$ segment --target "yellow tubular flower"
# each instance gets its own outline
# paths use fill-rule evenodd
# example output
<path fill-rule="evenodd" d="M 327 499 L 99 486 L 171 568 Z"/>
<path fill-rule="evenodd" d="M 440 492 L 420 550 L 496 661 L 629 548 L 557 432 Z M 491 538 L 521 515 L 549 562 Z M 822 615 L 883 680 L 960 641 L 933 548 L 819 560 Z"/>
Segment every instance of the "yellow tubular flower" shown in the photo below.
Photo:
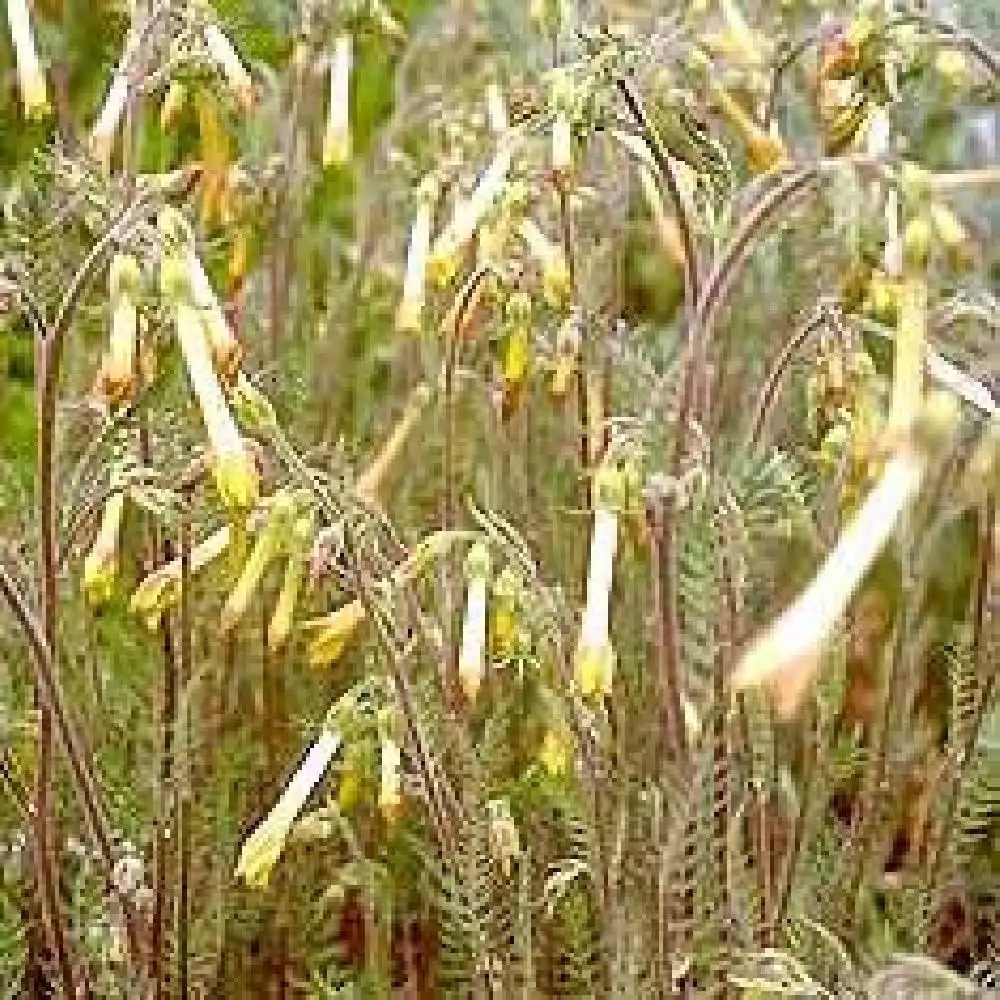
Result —
<path fill-rule="evenodd" d="M 549 728 L 546 732 L 539 753 L 539 760 L 547 774 L 556 779 L 566 774 L 569 770 L 572 746 L 569 733 L 561 726 Z"/>
<path fill-rule="evenodd" d="M 362 600 L 356 599 L 329 614 L 305 623 L 306 628 L 317 632 L 309 647 L 307 656 L 311 665 L 317 667 L 330 665 L 340 658 L 347 644 L 366 617 L 366 610 Z M 433 533 L 419 543 L 407 559 L 396 568 L 391 577 L 392 585 L 399 587 L 413 582 L 463 534 L 455 531 L 439 531 Z"/>
<path fill-rule="evenodd" d="M 46 82 L 38 58 L 27 0 L 7 0 L 7 10 L 9 26 L 16 59 L 18 78 L 25 118 L 29 120 L 42 118 L 49 112 L 49 106 Z"/>
<path fill-rule="evenodd" d="M 291 632 L 295 607 L 305 574 L 309 544 L 313 536 L 313 523 L 311 517 L 304 517 L 296 520 L 292 530 L 292 539 L 283 581 L 276 606 L 268 630 L 268 643 L 271 650 L 276 653 L 285 645 Z"/>
<path fill-rule="evenodd" d="M 311 666 L 316 667 L 331 665 L 341 657 L 348 643 L 366 617 L 366 610 L 362 600 L 356 599 L 320 619 L 315 619 L 308 624 L 310 628 L 318 628 L 318 633 L 310 643 L 307 656 Z"/>
<path fill-rule="evenodd" d="M 474 701 L 481 685 L 485 669 L 486 628 L 487 618 L 487 590 L 490 571 L 490 558 L 488 550 L 481 542 L 471 548 L 466 560 L 467 592 L 465 614 L 463 622 L 461 647 L 458 665 L 459 679 L 466 697 L 470 702 Z"/>
<path fill-rule="evenodd" d="M 242 109 L 249 112 L 254 102 L 253 85 L 252 80 L 235 49 L 229 39 L 215 23 L 206 26 L 204 36 L 207 47 L 212 58 L 220 68 Z"/>
<path fill-rule="evenodd" d="M 124 59 L 116 69 L 102 108 L 90 136 L 90 148 L 92 153 L 102 164 L 107 169 L 109 165 L 116 134 L 125 112 L 129 97 L 129 79 Z"/>
<path fill-rule="evenodd" d="M 131 598 L 130 609 L 142 617 L 151 631 L 157 627 L 160 617 L 179 601 L 182 571 L 182 560 L 177 557 L 156 570 L 145 578 Z M 192 548 L 190 555 L 190 571 L 192 575 L 210 565 L 228 549 L 231 540 L 230 527 L 224 526 Z"/>
<path fill-rule="evenodd" d="M 355 486 L 356 494 L 372 503 L 377 499 L 377 494 L 389 471 L 401 453 L 407 441 L 418 424 L 432 396 L 430 388 L 424 384 L 420 384 L 415 389 L 398 423 L 374 460 L 359 478 Z"/>
<path fill-rule="evenodd" d="M 570 273 L 563 251 L 548 239 L 533 220 L 525 219 L 520 223 L 519 232 L 530 254 L 541 270 L 543 291 L 546 301 L 554 308 L 563 308 L 570 299 L 571 291 Z"/>
<path fill-rule="evenodd" d="M 971 241 L 968 231 L 953 210 L 947 205 L 940 202 L 933 202 L 930 207 L 931 218 L 935 232 L 946 250 L 950 261 L 955 266 L 967 265 L 972 262 Z"/>
<path fill-rule="evenodd" d="M 256 540 L 250 555 L 234 588 L 222 609 L 221 624 L 223 631 L 229 632 L 238 624 L 247 610 L 253 595 L 257 590 L 270 563 L 280 555 L 288 536 L 294 509 L 294 501 L 286 494 L 279 494 L 275 498 L 266 523 Z"/>
<path fill-rule="evenodd" d="M 747 112 L 720 83 L 711 81 L 712 91 L 724 115 L 737 130 L 747 144 L 747 158 L 749 166 L 754 173 L 762 173 L 788 163 L 789 159 L 785 146 L 779 135 L 767 132 L 757 124 Z"/>
<path fill-rule="evenodd" d="M 425 295 L 427 264 L 430 241 L 432 216 L 436 187 L 433 178 L 426 178 L 417 191 L 417 209 L 410 231 L 402 298 L 396 316 L 396 328 L 399 333 L 415 334 L 421 332 Z"/>
<path fill-rule="evenodd" d="M 350 83 L 352 56 L 352 36 L 345 33 L 337 36 L 330 66 L 330 87 L 328 115 L 323 145 L 323 162 L 325 166 L 346 164 L 351 157 L 350 106 Z"/>
<path fill-rule="evenodd" d="M 304 761 L 286 787 L 277 803 L 244 843 L 235 874 L 249 885 L 259 887 L 266 886 L 271 872 L 282 854 L 293 824 L 313 789 L 321 780 L 330 762 L 340 748 L 341 738 L 338 733 L 325 730 L 310 749 Z"/>
<path fill-rule="evenodd" d="M 513 148 L 510 143 L 504 143 L 468 198 L 458 204 L 450 222 L 433 243 L 428 262 L 428 276 L 436 287 L 442 288 L 448 285 L 457 273 L 460 255 L 474 236 L 484 217 L 503 191 L 512 162 Z"/>
<path fill-rule="evenodd" d="M 595 492 L 596 505 L 594 525 L 591 539 L 586 599 L 575 663 L 577 681 L 584 697 L 599 697 L 611 694 L 614 657 L 609 628 L 610 601 L 613 584 L 613 567 L 617 547 L 618 525 L 618 513 L 623 501 L 623 486 L 621 474 L 609 465 L 599 470 Z"/>
<path fill-rule="evenodd" d="M 125 498 L 124 493 L 116 493 L 107 500 L 104 506 L 100 528 L 84 563 L 83 585 L 85 596 L 90 605 L 97 607 L 107 602 L 112 594 L 118 570 L 118 544 L 124 508 Z"/>
<path fill-rule="evenodd" d="M 920 487 L 928 464 L 922 450 L 908 443 L 899 446 L 885 466 L 877 483 L 860 507 L 806 590 L 750 647 L 737 666 L 732 680 L 737 690 L 763 685 L 771 691 L 780 712 L 787 715 L 794 711 L 819 668 L 824 645 L 865 575 L 892 535 L 901 516 Z M 942 424 L 953 425 L 958 411 L 950 398 L 941 397 L 937 402 Z"/>
<path fill-rule="evenodd" d="M 231 512 L 246 512 L 254 505 L 258 495 L 257 473 L 226 403 L 220 383 L 213 366 L 199 312 L 191 305 L 188 265 L 182 258 L 166 258 L 161 269 L 161 284 L 164 295 L 173 308 L 178 339 L 192 387 L 199 404 L 203 420 L 213 451 L 213 472 L 216 485 L 222 504 Z"/>
<path fill-rule="evenodd" d="M 520 291 L 511 295 L 507 305 L 507 312 L 509 327 L 503 346 L 502 368 L 505 387 L 508 392 L 516 392 L 527 377 L 530 358 L 531 334 L 531 298 L 526 292 Z"/>
<path fill-rule="evenodd" d="M 392 738 L 384 738 L 381 743 L 380 762 L 380 787 L 378 801 L 379 808 L 385 818 L 391 822 L 397 818 L 402 808 L 401 775 L 401 751 L 399 745 Z"/>
<path fill-rule="evenodd" d="M 174 80 L 170 84 L 164 97 L 160 111 L 160 124 L 163 131 L 168 131 L 175 125 L 182 112 L 187 99 L 187 88 L 184 83 L 178 80 Z"/>

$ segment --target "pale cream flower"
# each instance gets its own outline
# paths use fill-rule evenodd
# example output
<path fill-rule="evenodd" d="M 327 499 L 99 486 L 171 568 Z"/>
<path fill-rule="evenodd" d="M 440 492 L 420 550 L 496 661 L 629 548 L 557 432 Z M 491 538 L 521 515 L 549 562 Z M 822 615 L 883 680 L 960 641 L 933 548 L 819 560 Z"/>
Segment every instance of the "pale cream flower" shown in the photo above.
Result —
<path fill-rule="evenodd" d="M 231 42 L 222 30 L 214 22 L 205 26 L 204 37 L 209 53 L 221 70 L 241 107 L 245 110 L 252 108 L 254 101 L 253 82 Z"/>
<path fill-rule="evenodd" d="M 428 264 L 428 277 L 438 287 L 444 287 L 452 281 L 458 269 L 460 255 L 475 235 L 478 228 L 503 191 L 511 168 L 514 146 L 506 140 L 468 198 L 459 202 L 450 221 L 432 245 Z"/>
<path fill-rule="evenodd" d="M 764 684 L 773 692 L 780 712 L 788 715 L 794 710 L 819 668 L 824 645 L 843 614 L 850 599 L 867 572 L 892 535 L 900 518 L 921 485 L 926 467 L 925 458 L 909 447 L 902 447 L 886 465 L 878 481 L 805 591 L 751 646 L 741 659 L 732 678 L 736 690 Z"/>
<path fill-rule="evenodd" d="M 600 470 L 595 486 L 595 516 L 590 545 L 589 566 L 585 605 L 575 663 L 577 681 L 584 697 L 607 695 L 611 694 L 614 660 L 614 653 L 610 636 L 610 602 L 613 586 L 613 568 L 617 547 L 619 510 L 623 501 L 623 484 L 621 475 L 615 468 L 605 467 Z"/>
<path fill-rule="evenodd" d="M 114 494 L 105 502 L 100 527 L 94 542 L 85 560 L 83 578 L 83 588 L 88 602 L 93 606 L 100 606 L 110 599 L 118 573 L 118 547 L 125 502 L 125 494 L 120 492 Z"/>
<path fill-rule="evenodd" d="M 893 369 L 893 378 L 888 427 L 889 433 L 906 434 L 919 414 L 923 392 L 924 358 L 926 345 L 927 305 L 927 286 L 923 277 L 906 276 L 901 283 Z"/>
<path fill-rule="evenodd" d="M 352 38 L 350 34 L 344 33 L 337 37 L 330 65 L 330 85 L 328 114 L 323 145 L 323 162 L 325 166 L 346 164 L 351 157 L 350 105 L 350 86 L 352 55 Z"/>
<path fill-rule="evenodd" d="M 165 297 L 172 307 L 177 335 L 192 388 L 197 399 L 213 453 L 213 474 L 220 499 L 228 510 L 245 512 L 252 507 L 258 496 L 258 480 L 255 466 L 247 451 L 225 399 L 222 388 L 214 368 L 200 314 L 192 303 L 188 262 L 179 257 L 167 257 L 161 267 L 161 285 Z"/>
<path fill-rule="evenodd" d="M 572 147 L 572 133 L 571 126 L 568 116 L 563 112 L 558 112 L 554 117 L 552 128 L 551 165 L 556 177 L 564 180 L 571 174 L 573 166 Z"/>
<path fill-rule="evenodd" d="M 466 561 L 467 593 L 458 666 L 459 679 L 466 697 L 470 702 L 474 701 L 481 685 L 485 670 L 487 607 L 487 591 L 490 572 L 490 555 L 485 545 L 478 543 L 471 548 Z"/>
<path fill-rule="evenodd" d="M 418 189 L 416 213 L 410 230 L 402 298 L 396 316 L 396 329 L 402 333 L 415 334 L 420 332 L 422 325 L 433 209 L 436 187 L 433 178 L 427 178 Z"/>
<path fill-rule="evenodd" d="M 25 118 L 29 120 L 45 117 L 49 110 L 46 81 L 39 62 L 27 0 L 7 0 L 7 10 L 9 26 L 16 59 L 18 78 Z"/>
<path fill-rule="evenodd" d="M 109 286 L 112 317 L 109 345 L 97 377 L 95 389 L 97 397 L 106 405 L 119 406 L 131 399 L 135 385 L 135 354 L 138 320 L 136 297 L 140 280 L 139 267 L 134 258 L 124 254 L 117 254 L 113 260 L 109 273 Z"/>
<path fill-rule="evenodd" d="M 321 781 L 329 764 L 341 746 L 340 734 L 325 729 L 310 749 L 305 759 L 286 787 L 277 803 L 243 844 L 235 874 L 249 885 L 259 887 L 266 886 L 271 872 L 282 854 L 293 824 L 315 786 Z"/>
<path fill-rule="evenodd" d="M 199 257 L 192 249 L 187 248 L 186 257 L 193 301 L 200 314 L 208 341 L 215 369 L 226 385 L 232 385 L 239 375 L 239 366 L 242 359 L 242 348 L 228 324 L 222 307 L 213 289 Z"/>

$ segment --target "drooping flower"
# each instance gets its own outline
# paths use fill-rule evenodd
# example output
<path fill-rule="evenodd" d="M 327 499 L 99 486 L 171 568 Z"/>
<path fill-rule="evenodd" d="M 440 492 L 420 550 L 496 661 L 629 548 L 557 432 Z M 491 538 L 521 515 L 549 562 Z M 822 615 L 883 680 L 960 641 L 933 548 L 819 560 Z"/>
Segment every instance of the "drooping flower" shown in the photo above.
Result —
<path fill-rule="evenodd" d="M 572 147 L 572 132 L 571 125 L 568 115 L 561 111 L 555 115 L 552 126 L 551 165 L 554 176 L 561 181 L 565 181 L 572 173 L 573 166 Z"/>
<path fill-rule="evenodd" d="M 512 294 L 506 304 L 507 328 L 502 345 L 502 369 L 505 397 L 510 402 L 515 401 L 528 375 L 531 355 L 531 299 L 527 292 L 519 291 Z"/>
<path fill-rule="evenodd" d="M 325 166 L 346 164 L 351 156 L 350 105 L 350 85 L 352 54 L 352 36 L 343 32 L 336 39 L 330 65 L 330 85 L 328 114 L 323 144 L 323 162 Z"/>
<path fill-rule="evenodd" d="M 161 267 L 161 289 L 174 314 L 176 331 L 190 382 L 198 402 L 212 449 L 213 475 L 221 501 L 230 512 L 241 512 L 242 517 L 252 507 L 258 496 L 257 472 L 227 405 L 219 379 L 214 369 L 200 314 L 192 302 L 189 266 L 182 256 L 166 257 Z"/>
<path fill-rule="evenodd" d="M 131 400 L 135 387 L 135 353 L 138 325 L 136 298 L 140 280 L 139 266 L 132 256 L 119 254 L 114 257 L 109 272 L 109 295 L 112 311 L 112 319 L 109 345 L 97 377 L 95 389 L 97 397 L 106 405 L 119 406 Z"/>
<path fill-rule="evenodd" d="M 571 742 L 570 735 L 563 725 L 550 726 L 545 733 L 539 753 L 539 760 L 549 777 L 557 778 L 561 777 L 568 772 L 571 761 Z"/>
<path fill-rule="evenodd" d="M 742 137 L 747 146 L 747 161 L 753 173 L 762 173 L 788 163 L 789 159 L 784 142 L 773 127 L 771 132 L 765 131 L 733 97 L 726 88 L 713 80 L 712 90 L 721 111 Z"/>
<path fill-rule="evenodd" d="M 46 81 L 39 62 L 27 0 L 7 0 L 7 10 L 9 26 L 16 59 L 18 79 L 25 118 L 31 120 L 44 117 L 49 110 Z"/>
<path fill-rule="evenodd" d="M 221 627 L 224 632 L 229 632 L 236 626 L 248 609 L 251 599 L 260 585 L 266 570 L 272 561 L 279 557 L 287 541 L 291 528 L 295 507 L 293 499 L 286 493 L 280 493 L 275 496 L 265 524 L 256 539 L 253 547 L 234 588 L 225 602 L 221 616 Z"/>
<path fill-rule="evenodd" d="M 88 603 L 96 608 L 110 600 L 118 572 L 118 547 L 125 502 L 125 493 L 119 492 L 114 494 L 105 502 L 99 531 L 85 560 L 83 579 L 83 587 Z"/>
<path fill-rule="evenodd" d="M 466 697 L 470 702 L 474 701 L 481 685 L 485 670 L 487 610 L 487 591 L 490 572 L 490 558 L 488 550 L 484 544 L 478 543 L 471 548 L 466 560 L 467 593 L 458 666 L 459 679 Z"/>
<path fill-rule="evenodd" d="M 504 189 L 511 166 L 514 147 L 509 141 L 504 141 L 495 158 L 486 169 L 469 197 L 459 202 L 450 221 L 432 245 L 428 262 L 428 277 L 436 287 L 445 287 L 452 281 L 458 269 L 460 255 L 472 239 L 481 223 Z"/>
<path fill-rule="evenodd" d="M 732 678 L 736 690 L 765 685 L 772 693 L 780 713 L 792 714 L 820 667 L 823 648 L 861 581 L 896 529 L 901 516 L 922 484 L 928 463 L 922 449 L 908 441 L 897 448 L 892 458 L 887 462 L 874 488 L 868 494 L 808 587 L 788 609 L 754 641 L 741 658 Z M 937 411 L 925 410 L 941 426 L 953 426 L 956 415 L 956 403 L 943 395 L 932 399 Z"/>
<path fill-rule="evenodd" d="M 235 875 L 251 886 L 262 887 L 267 885 L 271 872 L 282 854 L 293 824 L 313 789 L 321 781 L 330 762 L 340 748 L 342 737 L 336 732 L 326 728 L 310 749 L 303 762 L 290 781 L 276 804 L 243 844 Z"/>
<path fill-rule="evenodd" d="M 416 213 L 410 231 L 402 298 L 396 316 L 396 328 L 400 333 L 418 334 L 422 327 L 427 271 L 427 263 L 430 241 L 433 207 L 437 186 L 434 177 L 427 177 L 418 188 Z"/>
<path fill-rule="evenodd" d="M 599 470 L 595 485 L 595 515 L 590 545 L 589 568 L 585 604 L 575 662 L 577 682 L 584 697 L 599 697 L 611 694 L 614 660 L 614 653 L 610 637 L 609 623 L 614 561 L 617 547 L 619 513 L 624 501 L 624 487 L 621 474 L 609 464 Z"/>
<path fill-rule="evenodd" d="M 293 526 L 285 572 L 277 603 L 268 628 L 268 643 L 271 650 L 276 652 L 284 646 L 291 632 L 295 607 L 305 575 L 309 544 L 313 537 L 313 527 L 312 517 L 297 518 Z"/>
<path fill-rule="evenodd" d="M 565 306 L 571 296 L 571 286 L 570 273 L 565 255 L 560 247 L 551 242 L 532 219 L 523 219 L 518 230 L 531 256 L 541 270 L 543 292 L 546 299 L 553 308 L 560 308 Z"/>
<path fill-rule="evenodd" d="M 179 601 L 182 575 L 182 559 L 177 557 L 154 571 L 144 579 L 131 598 L 130 607 L 133 612 L 141 616 L 150 630 L 156 630 L 161 616 Z M 229 548 L 231 540 L 230 527 L 224 526 L 211 534 L 200 543 L 192 548 L 190 555 L 190 574 L 195 574 L 215 561 Z"/>
<path fill-rule="evenodd" d="M 222 72 L 234 94 L 238 103 L 243 110 L 249 111 L 254 103 L 253 81 L 231 42 L 224 32 L 214 23 L 210 23 L 205 26 L 204 33 L 205 42 L 210 55 Z"/>
<path fill-rule="evenodd" d="M 571 313 L 561 323 L 556 336 L 554 367 L 551 384 L 551 392 L 555 397 L 564 398 L 568 393 L 571 378 L 576 370 L 580 348 L 580 326 L 577 316 Z"/>

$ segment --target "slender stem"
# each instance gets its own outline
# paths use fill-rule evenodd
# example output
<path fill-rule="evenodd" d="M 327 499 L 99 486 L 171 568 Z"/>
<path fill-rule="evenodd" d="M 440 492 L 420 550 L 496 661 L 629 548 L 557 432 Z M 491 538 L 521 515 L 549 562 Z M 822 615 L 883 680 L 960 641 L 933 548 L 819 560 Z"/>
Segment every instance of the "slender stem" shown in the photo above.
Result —
<path fill-rule="evenodd" d="M 190 743 L 191 739 L 189 698 L 184 696 L 179 721 L 182 731 L 183 758 L 178 763 L 175 777 L 176 817 L 178 832 L 178 882 L 179 890 L 176 920 L 177 977 L 180 999 L 187 1000 L 189 993 L 189 940 L 190 908 L 189 885 L 191 856 L 190 825 L 191 794 L 190 779 Z M 185 495 L 181 513 L 180 536 L 181 577 L 179 619 L 179 681 L 185 690 L 192 680 L 193 655 L 191 591 L 191 558 L 192 536 L 190 497 Z"/>

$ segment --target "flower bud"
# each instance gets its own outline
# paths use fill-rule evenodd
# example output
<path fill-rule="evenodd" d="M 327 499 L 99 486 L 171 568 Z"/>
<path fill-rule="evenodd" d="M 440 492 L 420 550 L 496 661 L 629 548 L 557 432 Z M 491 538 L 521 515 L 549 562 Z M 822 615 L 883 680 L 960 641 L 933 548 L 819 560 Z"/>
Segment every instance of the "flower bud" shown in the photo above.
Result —
<path fill-rule="evenodd" d="M 177 122 L 182 112 L 188 96 L 186 84 L 179 80 L 172 80 L 166 92 L 160 110 L 160 127 L 165 131 L 172 129 Z"/>
<path fill-rule="evenodd" d="M 277 603 L 268 630 L 268 644 L 272 652 L 277 652 L 285 645 L 291 632 L 295 607 L 305 573 L 308 550 L 313 537 L 313 523 L 311 517 L 297 518 L 293 526 L 285 572 Z"/>

